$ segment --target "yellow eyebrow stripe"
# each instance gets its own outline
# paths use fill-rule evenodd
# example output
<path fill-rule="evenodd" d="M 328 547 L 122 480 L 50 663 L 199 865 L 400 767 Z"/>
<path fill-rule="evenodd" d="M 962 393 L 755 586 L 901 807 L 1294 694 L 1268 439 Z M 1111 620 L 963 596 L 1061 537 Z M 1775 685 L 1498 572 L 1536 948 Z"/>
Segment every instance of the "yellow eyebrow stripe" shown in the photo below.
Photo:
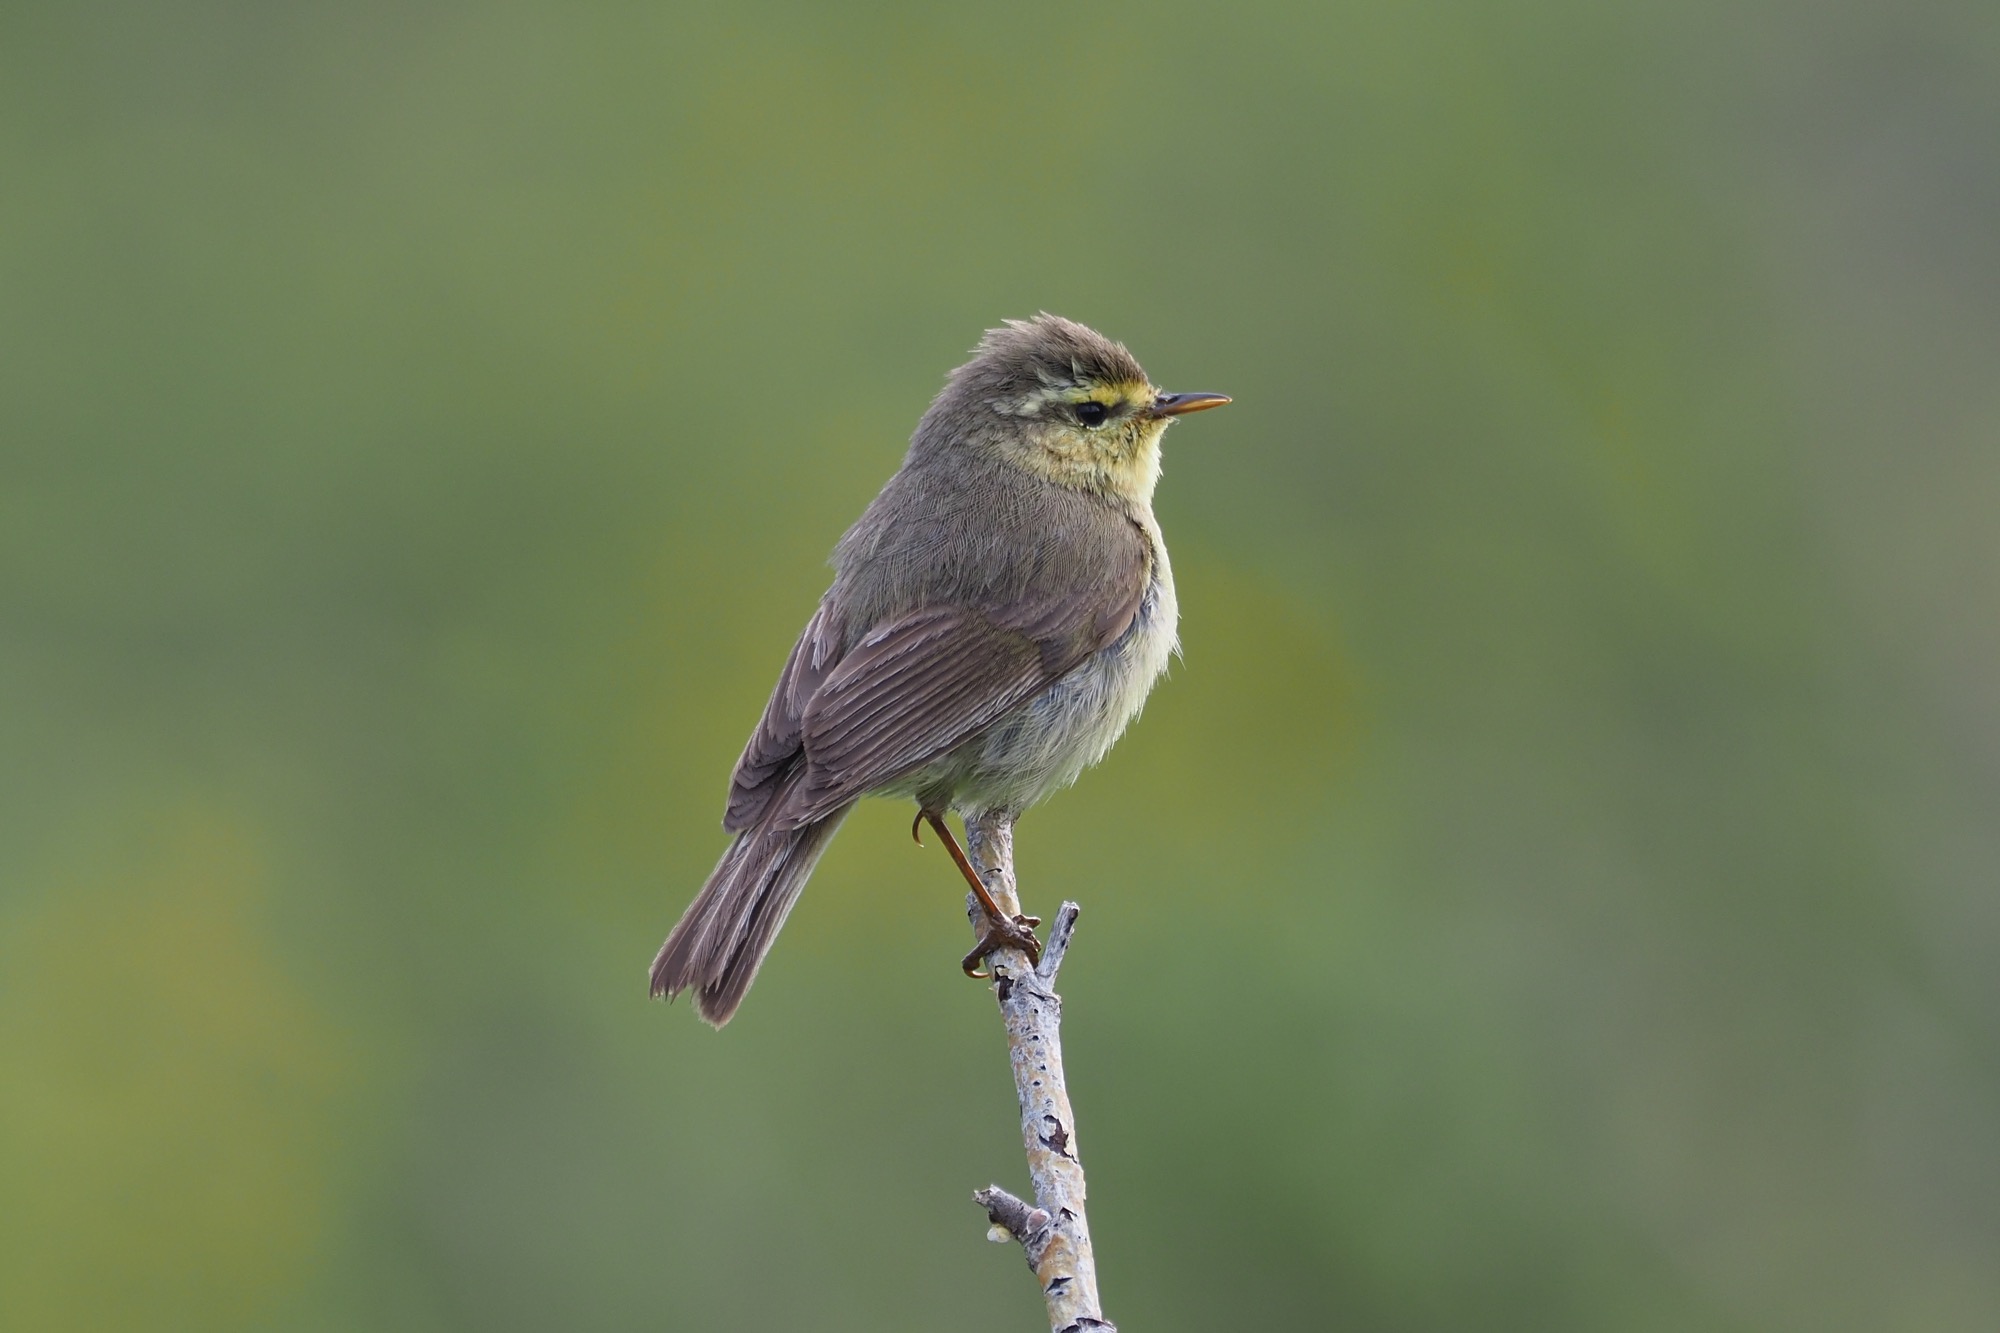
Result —
<path fill-rule="evenodd" d="M 1150 384 L 1128 382 L 1093 385 L 1087 390 L 1074 392 L 1065 396 L 1070 403 L 1096 402 L 1110 409 L 1149 402 L 1154 395 Z"/>

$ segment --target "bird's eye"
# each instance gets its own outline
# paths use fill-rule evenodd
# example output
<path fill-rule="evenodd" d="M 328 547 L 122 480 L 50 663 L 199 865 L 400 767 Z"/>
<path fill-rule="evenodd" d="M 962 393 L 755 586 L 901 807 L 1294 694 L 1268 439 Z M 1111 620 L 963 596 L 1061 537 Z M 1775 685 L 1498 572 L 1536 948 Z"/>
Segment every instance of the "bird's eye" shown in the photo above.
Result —
<path fill-rule="evenodd" d="M 1110 410 L 1104 404 L 1093 401 L 1076 404 L 1074 411 L 1077 422 L 1086 427 L 1096 427 L 1101 425 L 1109 418 Z"/>

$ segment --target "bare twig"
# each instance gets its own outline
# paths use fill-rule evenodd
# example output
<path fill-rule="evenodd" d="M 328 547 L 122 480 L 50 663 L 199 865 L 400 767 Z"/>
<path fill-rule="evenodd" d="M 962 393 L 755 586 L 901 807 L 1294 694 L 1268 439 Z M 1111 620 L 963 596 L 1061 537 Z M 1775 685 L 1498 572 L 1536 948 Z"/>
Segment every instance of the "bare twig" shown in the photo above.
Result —
<path fill-rule="evenodd" d="M 1036 1202 L 1032 1205 L 995 1185 L 974 1194 L 994 1227 L 1019 1242 L 1041 1286 L 1054 1333 L 1116 1329 L 1103 1315 L 1085 1209 L 1085 1177 L 1078 1155 L 1075 1120 L 1067 1094 L 1060 1040 L 1061 1002 L 1053 987 L 1072 936 L 1079 908 L 1064 901 L 1055 919 L 1039 967 L 1031 966 L 1025 954 L 1012 948 L 997 951 L 987 960 L 994 974 L 993 989 L 1004 1019 L 1021 1114 L 1024 1144 Z M 1013 868 L 1010 822 L 996 817 L 975 821 L 968 829 L 968 854 L 995 900 L 1009 915 L 1021 912 Z M 968 909 L 976 932 L 982 924 L 975 899 L 968 893 Z"/>

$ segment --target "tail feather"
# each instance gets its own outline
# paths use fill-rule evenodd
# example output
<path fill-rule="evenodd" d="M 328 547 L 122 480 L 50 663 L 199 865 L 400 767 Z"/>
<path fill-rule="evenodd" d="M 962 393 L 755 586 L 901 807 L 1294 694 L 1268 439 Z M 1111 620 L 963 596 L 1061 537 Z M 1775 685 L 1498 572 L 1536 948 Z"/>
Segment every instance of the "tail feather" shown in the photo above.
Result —
<path fill-rule="evenodd" d="M 738 834 L 661 948 L 651 968 L 651 994 L 671 999 L 684 990 L 692 990 L 697 1013 L 718 1029 L 731 1019 L 823 851 L 847 813 L 845 806 L 825 818 L 794 829 L 773 829 L 767 820 Z"/>

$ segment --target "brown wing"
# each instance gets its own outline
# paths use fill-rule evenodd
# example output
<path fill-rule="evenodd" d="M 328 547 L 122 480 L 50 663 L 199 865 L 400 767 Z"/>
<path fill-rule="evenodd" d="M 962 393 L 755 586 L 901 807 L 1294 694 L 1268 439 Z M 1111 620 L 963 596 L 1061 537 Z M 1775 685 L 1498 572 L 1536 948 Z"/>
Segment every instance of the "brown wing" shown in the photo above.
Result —
<path fill-rule="evenodd" d="M 841 654 L 839 619 L 824 602 L 807 624 L 788 659 L 763 716 L 746 745 L 733 773 L 724 829 L 733 833 L 746 829 L 760 817 L 802 759 L 802 721 L 806 707 Z"/>
<path fill-rule="evenodd" d="M 1094 652 L 1116 641 L 1130 626 L 1143 598 L 1151 561 L 1143 538 L 1136 539 L 1116 569 L 1098 571 L 1085 587 L 1035 592 L 1004 606 L 922 608 L 876 628 L 831 662 L 831 613 L 824 605 L 797 645 L 734 778 L 727 827 L 737 831 L 765 814 L 780 791 L 785 793 L 778 821 L 785 828 L 810 822 L 921 767 L 1048 687 Z"/>

